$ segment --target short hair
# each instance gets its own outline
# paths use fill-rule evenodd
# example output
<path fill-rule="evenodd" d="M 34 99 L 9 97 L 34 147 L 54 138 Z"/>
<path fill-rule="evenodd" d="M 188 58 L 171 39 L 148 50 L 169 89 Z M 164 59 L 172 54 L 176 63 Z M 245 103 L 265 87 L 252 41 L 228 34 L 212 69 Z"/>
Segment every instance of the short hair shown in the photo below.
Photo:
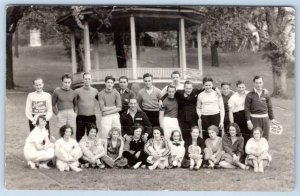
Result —
<path fill-rule="evenodd" d="M 219 128 L 217 126 L 213 125 L 212 125 L 208 127 L 207 130 L 211 130 L 215 132 L 216 132 L 217 136 L 219 133 Z"/>
<path fill-rule="evenodd" d="M 36 80 L 41 80 L 43 83 L 43 79 L 41 77 L 37 77 L 33 80 L 33 83 L 34 85 Z"/>
<path fill-rule="evenodd" d="M 191 132 L 195 129 L 199 130 L 200 133 L 200 130 L 198 126 L 193 126 L 192 128 L 191 126 L 191 131 L 189 132 Z"/>
<path fill-rule="evenodd" d="M 184 86 L 186 86 L 188 84 L 193 84 L 191 81 L 187 80 L 184 82 Z"/>
<path fill-rule="evenodd" d="M 71 135 L 73 135 L 73 129 L 70 125 L 66 124 L 67 125 L 63 125 L 59 130 L 59 133 L 61 137 L 64 137 L 66 131 L 69 127 L 71 130 Z"/>
<path fill-rule="evenodd" d="M 262 80 L 262 77 L 260 76 L 254 76 L 253 81 L 254 83 L 255 81 L 256 80 L 261 78 Z"/>
<path fill-rule="evenodd" d="M 66 74 L 63 74 L 61 78 L 62 80 L 63 82 L 64 80 L 65 79 L 71 79 L 72 81 L 72 78 L 70 74 L 68 73 L 64 73 Z"/>
<path fill-rule="evenodd" d="M 205 84 L 207 82 L 212 82 L 213 84 L 213 79 L 210 77 L 204 77 L 203 80 L 203 84 Z"/>
<path fill-rule="evenodd" d="M 154 126 L 152 129 L 152 138 L 154 135 L 154 130 L 159 130 L 162 137 L 163 135 L 164 137 L 164 133 L 162 128 L 158 126 Z"/>
<path fill-rule="evenodd" d="M 236 82 L 236 86 L 240 85 L 241 84 L 245 84 L 245 82 L 241 80 L 239 80 Z"/>
<path fill-rule="evenodd" d="M 108 138 L 112 138 L 113 131 L 114 132 L 118 132 L 118 133 L 121 137 L 121 129 L 117 127 L 113 127 L 109 130 L 108 137 Z"/>
<path fill-rule="evenodd" d="M 119 77 L 119 81 L 122 79 L 126 79 L 127 83 L 129 79 L 127 78 L 129 77 L 124 76 L 120 76 L 122 77 Z"/>
<path fill-rule="evenodd" d="M 172 78 L 172 75 L 177 74 L 180 76 L 181 76 L 180 72 L 176 70 L 172 72 L 171 75 Z"/>
<path fill-rule="evenodd" d="M 179 141 L 182 141 L 182 135 L 180 131 L 178 130 L 174 130 L 171 132 L 170 141 L 175 141 L 173 139 L 173 135 L 177 132 L 178 132 L 180 136 Z M 168 138 L 167 137 L 167 139 L 168 139 Z"/>
<path fill-rule="evenodd" d="M 167 90 L 168 92 L 169 88 L 174 88 L 176 92 L 176 87 L 173 85 L 169 85 L 167 86 Z"/>
<path fill-rule="evenodd" d="M 223 87 L 225 85 L 231 86 L 231 83 L 226 81 L 221 83 L 221 87 Z"/>
<path fill-rule="evenodd" d="M 113 80 L 111 81 L 115 82 L 115 78 L 111 75 L 105 77 L 105 82 L 109 81 L 107 80 Z"/>
<path fill-rule="evenodd" d="M 90 123 L 89 128 L 87 132 L 87 136 L 89 136 L 91 130 L 94 129 L 96 130 L 96 135 L 98 133 L 98 129 L 95 124 L 91 124 Z"/>
<path fill-rule="evenodd" d="M 83 73 L 83 77 L 84 79 L 85 75 L 91 75 L 91 73 L 89 72 L 85 72 Z"/>
<path fill-rule="evenodd" d="M 236 129 L 236 134 L 239 135 L 240 135 L 240 130 L 239 125 L 235 123 L 231 123 L 229 126 L 230 129 L 231 125 L 233 127 Z"/>
<path fill-rule="evenodd" d="M 153 79 L 153 75 L 149 73 L 145 73 L 143 76 L 143 79 L 147 77 L 151 77 L 151 79 Z"/>
<path fill-rule="evenodd" d="M 140 123 L 135 123 L 132 128 L 132 132 L 134 135 L 134 131 L 138 129 L 141 129 L 142 130 L 141 134 L 143 135 L 144 131 L 144 126 Z"/>
<path fill-rule="evenodd" d="M 41 119 L 45 121 L 46 121 L 46 116 L 44 115 L 40 115 L 37 117 L 36 124 L 37 125 L 39 125 L 39 120 Z"/>
<path fill-rule="evenodd" d="M 262 138 L 263 131 L 261 127 L 255 127 L 252 132 L 254 133 L 254 131 L 259 130 L 259 131 L 261 135 Z"/>

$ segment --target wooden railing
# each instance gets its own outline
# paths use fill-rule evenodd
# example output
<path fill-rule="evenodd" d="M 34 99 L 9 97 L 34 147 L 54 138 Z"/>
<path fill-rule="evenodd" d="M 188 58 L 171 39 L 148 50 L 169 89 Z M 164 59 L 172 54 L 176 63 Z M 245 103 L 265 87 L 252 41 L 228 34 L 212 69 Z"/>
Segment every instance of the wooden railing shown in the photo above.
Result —
<path fill-rule="evenodd" d="M 153 75 L 154 79 L 170 79 L 171 75 L 172 72 L 176 70 L 180 72 L 182 78 L 193 80 L 197 80 L 197 81 L 202 79 L 202 73 L 197 69 L 193 69 L 187 68 L 185 72 L 182 68 L 174 68 L 146 67 L 139 67 L 138 66 L 137 71 L 138 80 L 142 79 L 142 78 L 145 73 L 149 73 Z M 132 68 L 118 68 L 114 69 L 107 69 L 95 70 L 91 70 L 92 77 L 93 79 L 93 83 L 104 83 L 104 80 L 106 76 L 111 75 L 115 77 L 117 79 L 121 76 L 126 76 L 130 79 L 128 80 L 133 80 L 133 77 Z M 84 73 L 77 73 L 73 75 L 73 82 L 76 86 L 76 84 L 80 84 L 82 81 L 82 74 Z"/>

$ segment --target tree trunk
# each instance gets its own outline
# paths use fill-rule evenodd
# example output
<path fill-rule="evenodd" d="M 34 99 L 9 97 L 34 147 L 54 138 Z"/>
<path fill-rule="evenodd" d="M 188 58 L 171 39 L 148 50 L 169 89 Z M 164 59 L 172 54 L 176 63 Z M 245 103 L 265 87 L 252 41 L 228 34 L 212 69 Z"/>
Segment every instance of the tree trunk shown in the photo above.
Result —
<path fill-rule="evenodd" d="M 211 45 L 211 63 L 213 64 L 210 64 L 214 67 L 219 67 L 218 55 L 217 46 L 218 45 L 215 44 Z"/>
<path fill-rule="evenodd" d="M 6 33 L 6 88 L 9 89 L 13 89 L 15 86 L 13 76 L 13 57 L 12 46 L 12 42 L 13 34 L 9 33 Z"/>
<path fill-rule="evenodd" d="M 119 33 L 115 32 L 114 35 L 114 40 L 116 52 L 118 67 L 119 68 L 125 68 L 127 67 L 126 62 L 126 56 L 124 48 L 124 43 L 122 41 L 122 37 L 121 33 Z"/>
<path fill-rule="evenodd" d="M 13 41 L 14 45 L 14 56 L 18 58 L 19 56 L 19 46 L 18 42 L 19 38 L 19 32 L 17 27 L 14 34 L 14 43 Z"/>
<path fill-rule="evenodd" d="M 283 97 L 283 98 L 287 97 L 287 71 L 285 70 L 281 70 L 279 71 L 273 72 L 273 91 L 272 96 L 275 97 Z"/>

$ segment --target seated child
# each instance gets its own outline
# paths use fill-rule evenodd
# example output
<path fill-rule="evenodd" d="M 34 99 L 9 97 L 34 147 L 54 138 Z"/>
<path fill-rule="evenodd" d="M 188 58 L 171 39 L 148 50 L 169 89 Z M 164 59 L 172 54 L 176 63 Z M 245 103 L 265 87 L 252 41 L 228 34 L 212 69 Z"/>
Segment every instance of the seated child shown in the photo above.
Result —
<path fill-rule="evenodd" d="M 171 133 L 170 144 L 171 150 L 171 154 L 169 158 L 169 162 L 171 167 L 176 167 L 180 168 L 181 166 L 182 161 L 185 154 L 184 142 L 182 139 L 181 132 L 178 130 L 173 130 Z"/>

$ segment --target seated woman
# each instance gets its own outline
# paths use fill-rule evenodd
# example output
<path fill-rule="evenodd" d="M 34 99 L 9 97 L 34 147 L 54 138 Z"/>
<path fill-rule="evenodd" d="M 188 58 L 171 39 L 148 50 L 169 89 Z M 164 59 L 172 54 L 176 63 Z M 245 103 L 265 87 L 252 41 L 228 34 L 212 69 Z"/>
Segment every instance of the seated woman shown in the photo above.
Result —
<path fill-rule="evenodd" d="M 107 151 L 107 156 L 105 156 L 101 159 L 110 167 L 112 167 L 116 166 L 121 167 L 127 165 L 127 161 L 126 164 L 123 161 L 122 157 L 124 145 L 124 142 L 121 135 L 121 131 L 120 129 L 116 127 L 112 127 L 108 134 L 107 145 L 106 147 Z"/>
<path fill-rule="evenodd" d="M 98 129 L 95 125 L 91 125 L 89 131 L 87 132 L 87 136 L 85 136 L 80 140 L 79 145 L 81 148 L 83 152 L 82 160 L 80 161 L 84 164 L 82 164 L 82 167 L 97 167 L 102 168 L 106 167 L 102 163 L 100 159 L 104 156 L 106 155 L 106 140 L 103 140 L 99 138 L 97 138 Z"/>
<path fill-rule="evenodd" d="M 185 154 L 184 142 L 182 138 L 181 132 L 178 130 L 172 130 L 170 140 L 171 154 L 169 158 L 170 167 L 176 167 L 180 168 Z"/>
<path fill-rule="evenodd" d="M 37 121 L 36 126 L 30 133 L 29 135 L 26 139 L 24 149 L 24 155 L 28 165 L 29 165 L 31 169 L 36 169 L 38 165 L 39 167 L 40 168 L 49 169 L 48 165 L 47 164 L 54 156 L 54 144 L 50 142 L 48 136 L 49 134 L 45 127 L 46 125 L 46 120 L 45 115 L 42 115 L 37 117 Z"/>
<path fill-rule="evenodd" d="M 196 126 L 195 126 L 191 128 L 191 136 L 187 140 L 185 143 L 185 150 L 186 148 L 185 155 L 185 159 L 186 163 L 185 165 L 190 167 L 190 170 L 196 170 L 196 171 L 200 169 L 203 159 L 203 152 L 205 147 L 205 143 L 203 139 L 200 136 L 200 131 L 198 127 Z M 189 165 L 188 163 L 189 161 Z"/>
<path fill-rule="evenodd" d="M 73 131 L 72 127 L 68 125 L 65 125 L 61 127 L 59 131 L 61 138 L 56 141 L 55 144 L 55 148 L 56 164 L 57 168 L 61 171 L 69 171 L 70 169 L 74 171 L 79 172 L 83 170 L 77 167 L 79 167 L 79 163 L 78 161 L 79 159 L 82 155 L 82 151 L 78 144 L 76 140 L 70 137 L 73 135 Z"/>
<path fill-rule="evenodd" d="M 215 165 L 219 163 L 221 158 L 225 152 L 222 149 L 222 138 L 218 136 L 219 130 L 215 125 L 212 125 L 208 127 L 208 131 L 209 139 L 208 137 L 205 141 L 206 147 L 204 150 L 204 159 L 208 161 L 209 165 L 210 168 L 214 168 Z"/>
<path fill-rule="evenodd" d="M 264 167 L 268 166 L 272 159 L 269 153 L 268 154 L 269 147 L 268 143 L 266 139 L 262 137 L 262 130 L 260 127 L 256 127 L 253 131 L 253 138 L 249 139 L 246 145 L 246 153 L 248 154 L 246 158 L 246 164 L 247 164 L 253 167 L 255 172 L 264 172 Z"/>
<path fill-rule="evenodd" d="M 134 169 L 136 169 L 142 165 L 146 165 L 146 160 L 148 156 L 144 151 L 144 146 L 145 144 L 141 136 L 142 136 L 144 131 L 144 127 L 140 124 L 138 123 L 134 125 L 133 130 L 133 135 L 131 139 L 126 141 L 124 145 L 128 148 L 123 152 L 123 157 L 125 157 L 127 159 L 128 163 L 128 165 Z"/>
<path fill-rule="evenodd" d="M 244 169 L 249 169 L 249 167 L 245 165 L 240 162 L 241 156 L 243 155 L 244 151 L 243 152 L 244 141 L 243 137 L 241 135 L 239 127 L 236 123 L 231 123 L 229 127 L 229 133 L 225 134 L 222 140 L 222 146 L 225 153 L 222 157 L 220 163 L 219 162 L 220 167 L 232 169 L 238 167 Z"/>
<path fill-rule="evenodd" d="M 149 155 L 147 159 L 148 164 L 149 163 L 153 165 L 149 166 L 148 165 L 149 170 L 153 170 L 157 168 L 158 166 L 161 170 L 168 166 L 168 157 L 170 153 L 170 148 L 169 143 L 163 136 L 163 130 L 159 127 L 153 127 L 153 132 L 152 130 L 153 136 L 147 142 L 144 147 L 144 151 Z"/>

